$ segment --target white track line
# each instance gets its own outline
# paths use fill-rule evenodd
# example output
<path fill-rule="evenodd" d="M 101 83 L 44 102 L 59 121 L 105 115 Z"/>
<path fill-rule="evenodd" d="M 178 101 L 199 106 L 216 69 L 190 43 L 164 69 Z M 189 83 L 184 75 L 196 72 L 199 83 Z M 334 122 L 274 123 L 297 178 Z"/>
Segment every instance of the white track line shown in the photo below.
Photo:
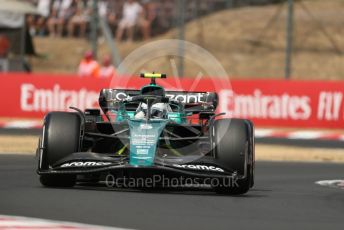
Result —
<path fill-rule="evenodd" d="M 308 140 L 313 139 L 317 139 L 321 138 L 324 134 L 322 132 L 312 131 L 295 131 L 297 132 L 292 132 L 288 134 L 288 139 L 306 139 Z"/>
<path fill-rule="evenodd" d="M 88 225 L 84 224 L 60 221 L 56 221 L 44 219 L 15 216 L 0 215 L 0 230 L 14 230 L 33 229 L 38 230 L 36 229 L 63 230 L 67 229 L 70 230 L 124 230 L 128 230 L 128 229 L 113 227 L 109 227 L 92 225 Z"/>
<path fill-rule="evenodd" d="M 22 129 L 28 128 L 26 129 L 35 128 L 39 128 L 43 125 L 42 124 L 41 122 L 33 121 L 14 121 L 10 122 L 2 123 L 1 122 L 0 127 L 7 129 L 13 128 Z"/>
<path fill-rule="evenodd" d="M 323 186 L 335 188 L 339 188 L 344 190 L 344 180 L 337 179 L 335 180 L 324 180 L 315 182 L 315 184 L 317 184 Z"/>
<path fill-rule="evenodd" d="M 266 137 L 270 136 L 275 132 L 271 129 L 255 129 L 255 137 L 258 138 Z"/>

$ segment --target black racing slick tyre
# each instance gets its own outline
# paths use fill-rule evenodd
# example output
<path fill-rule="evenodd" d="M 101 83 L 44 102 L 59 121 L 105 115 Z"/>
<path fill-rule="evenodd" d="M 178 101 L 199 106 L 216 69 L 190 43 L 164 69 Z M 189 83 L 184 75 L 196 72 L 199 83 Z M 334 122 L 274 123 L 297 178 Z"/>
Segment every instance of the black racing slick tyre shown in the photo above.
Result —
<path fill-rule="evenodd" d="M 39 154 L 39 171 L 47 170 L 57 162 L 63 158 L 79 150 L 81 131 L 81 118 L 77 113 L 59 112 L 52 112 L 46 115 L 44 123 L 43 131 L 40 143 L 41 143 L 41 150 Z M 76 176 L 72 175 L 61 175 L 43 174 L 39 176 L 41 184 L 48 187 L 71 187 L 75 185 Z"/>
<path fill-rule="evenodd" d="M 246 193 L 253 185 L 254 181 L 254 130 L 253 123 L 247 120 L 241 119 L 223 119 L 221 120 L 216 120 L 214 123 L 213 135 L 215 144 L 215 158 L 224 166 L 228 169 L 236 172 L 237 176 L 232 178 L 229 183 L 220 183 L 213 188 L 219 193 L 237 195 Z"/>

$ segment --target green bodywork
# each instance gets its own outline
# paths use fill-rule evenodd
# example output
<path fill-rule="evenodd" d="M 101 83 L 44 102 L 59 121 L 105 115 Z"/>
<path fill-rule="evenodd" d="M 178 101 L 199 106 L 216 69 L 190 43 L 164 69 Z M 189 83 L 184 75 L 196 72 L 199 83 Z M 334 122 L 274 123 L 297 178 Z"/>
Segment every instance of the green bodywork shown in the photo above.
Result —
<path fill-rule="evenodd" d="M 128 122 L 130 131 L 130 147 L 129 145 L 130 159 L 129 164 L 133 166 L 149 166 L 153 165 L 158 144 L 160 136 L 166 125 L 170 122 L 180 124 L 187 124 L 187 115 L 182 105 L 178 105 L 174 104 L 173 112 L 167 112 L 167 119 L 152 119 L 148 118 L 142 119 L 135 119 L 135 115 L 136 111 L 127 111 L 126 108 L 132 102 L 122 101 L 118 101 L 117 104 L 116 109 L 110 112 L 115 115 L 115 122 Z M 151 85 L 144 86 L 141 90 L 141 95 L 144 95 L 145 90 L 160 90 L 159 92 L 164 94 L 164 89 L 156 84 L 149 84 Z"/>
<path fill-rule="evenodd" d="M 133 166 L 151 166 L 154 162 L 157 145 L 160 136 L 168 121 L 166 120 L 152 120 L 148 121 L 136 120 L 129 120 L 129 126 L 131 134 L 130 143 L 130 160 L 129 164 Z"/>

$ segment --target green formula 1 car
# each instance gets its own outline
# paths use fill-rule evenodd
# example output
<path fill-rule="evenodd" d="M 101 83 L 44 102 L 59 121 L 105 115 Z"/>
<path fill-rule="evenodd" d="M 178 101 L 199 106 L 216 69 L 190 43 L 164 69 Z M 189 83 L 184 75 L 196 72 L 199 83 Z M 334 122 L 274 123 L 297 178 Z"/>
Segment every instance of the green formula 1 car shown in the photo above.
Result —
<path fill-rule="evenodd" d="M 112 89 L 102 89 L 99 98 L 100 109 L 88 109 L 84 111 L 74 108 L 75 112 L 50 112 L 45 116 L 43 132 L 37 149 L 38 163 L 38 172 L 42 185 L 50 187 L 71 187 L 77 184 L 104 183 L 108 186 L 143 188 L 150 187 L 197 186 L 201 185 L 211 188 L 220 193 L 231 194 L 244 194 L 254 185 L 254 127 L 251 121 L 243 119 L 220 119 L 222 114 L 215 113 L 218 102 L 217 93 L 204 92 L 167 91 L 156 83 L 156 79 L 166 78 L 166 74 L 140 74 L 145 78 L 150 79 L 151 83 L 138 90 Z"/>

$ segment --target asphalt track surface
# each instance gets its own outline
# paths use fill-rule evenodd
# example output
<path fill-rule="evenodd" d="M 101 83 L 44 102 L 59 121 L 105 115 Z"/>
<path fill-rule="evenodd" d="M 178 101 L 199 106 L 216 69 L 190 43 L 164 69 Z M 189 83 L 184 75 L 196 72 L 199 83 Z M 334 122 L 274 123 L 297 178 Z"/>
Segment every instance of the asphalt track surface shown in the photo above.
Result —
<path fill-rule="evenodd" d="M 132 190 L 111 190 L 101 187 L 78 187 L 70 189 L 57 189 L 45 188 L 40 185 L 35 170 L 36 161 L 32 155 L 0 155 L 0 214 L 25 216 L 109 226 L 140 229 L 242 229 L 343 229 L 344 221 L 344 190 L 324 187 L 314 184 L 315 181 L 330 179 L 342 179 L 344 175 L 344 164 L 294 163 L 281 163 L 257 162 L 256 173 L 256 186 L 246 195 L 234 197 L 217 195 L 211 191 L 187 190 L 175 190 L 171 191 L 161 190 L 138 191 Z"/>

